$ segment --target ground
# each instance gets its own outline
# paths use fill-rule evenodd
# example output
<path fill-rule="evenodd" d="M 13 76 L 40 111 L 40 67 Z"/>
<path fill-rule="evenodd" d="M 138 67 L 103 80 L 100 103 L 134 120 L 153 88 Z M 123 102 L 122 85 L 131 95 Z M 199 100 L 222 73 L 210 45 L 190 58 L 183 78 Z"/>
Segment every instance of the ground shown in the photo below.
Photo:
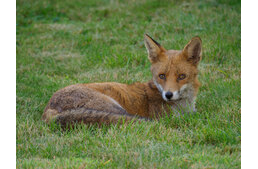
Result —
<path fill-rule="evenodd" d="M 102 1 L 88 0 L 63 1 L 51 0 L 34 1 L 30 0 L 17 0 L 16 75 L 16 156 L 17 168 L 240 168 L 241 160 L 241 50 L 241 12 L 240 1 L 212 0 L 193 1 L 123 0 Z M 200 64 L 199 78 L 202 84 L 197 100 L 198 113 L 184 116 L 171 116 L 158 121 L 135 124 L 99 127 L 95 126 L 78 126 L 77 128 L 64 131 L 56 126 L 49 126 L 41 120 L 42 113 L 49 99 L 55 91 L 70 84 L 96 82 L 113 81 L 124 83 L 145 82 L 151 79 L 150 67 L 143 39 L 146 32 L 168 49 L 182 49 L 187 42 L 194 36 L 199 35 L 203 42 L 203 58 Z"/>

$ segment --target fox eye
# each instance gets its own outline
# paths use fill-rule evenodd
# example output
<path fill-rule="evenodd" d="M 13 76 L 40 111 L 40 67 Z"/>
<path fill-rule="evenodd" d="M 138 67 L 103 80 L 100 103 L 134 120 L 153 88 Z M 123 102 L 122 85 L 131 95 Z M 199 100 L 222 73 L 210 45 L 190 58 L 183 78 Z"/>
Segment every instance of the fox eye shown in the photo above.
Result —
<path fill-rule="evenodd" d="M 160 74 L 159 77 L 161 79 L 165 79 L 166 78 L 165 74 Z"/>
<path fill-rule="evenodd" d="M 182 80 L 186 78 L 186 75 L 185 74 L 181 74 L 178 76 L 178 80 Z"/>

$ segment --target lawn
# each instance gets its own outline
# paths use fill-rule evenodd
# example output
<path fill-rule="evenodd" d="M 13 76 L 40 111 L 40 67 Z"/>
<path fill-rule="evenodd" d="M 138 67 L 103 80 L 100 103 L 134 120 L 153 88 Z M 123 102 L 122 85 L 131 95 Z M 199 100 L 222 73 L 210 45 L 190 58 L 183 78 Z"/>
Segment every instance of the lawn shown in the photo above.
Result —
<path fill-rule="evenodd" d="M 241 48 L 241 12 L 240 1 L 214 0 L 201 1 L 195 0 L 190 1 L 126 0 L 105 0 L 101 1 L 89 0 L 62 1 L 52 0 L 35 1 L 31 0 L 17 0 L 16 43 L 16 154 L 17 168 L 240 168 L 241 162 Z M 156 121 L 138 124 L 116 125 L 97 127 L 80 125 L 73 129 L 64 131 L 55 126 L 49 126 L 41 120 L 42 113 L 52 94 L 59 89 L 71 84 L 82 83 L 112 81 L 124 83 L 145 82 L 151 79 L 150 67 L 143 39 L 146 32 L 168 49 L 182 49 L 187 42 L 194 36 L 199 35 L 203 42 L 203 58 L 199 66 L 200 71 L 199 78 L 202 84 L 197 100 L 198 113 L 184 116 L 173 116 Z"/>

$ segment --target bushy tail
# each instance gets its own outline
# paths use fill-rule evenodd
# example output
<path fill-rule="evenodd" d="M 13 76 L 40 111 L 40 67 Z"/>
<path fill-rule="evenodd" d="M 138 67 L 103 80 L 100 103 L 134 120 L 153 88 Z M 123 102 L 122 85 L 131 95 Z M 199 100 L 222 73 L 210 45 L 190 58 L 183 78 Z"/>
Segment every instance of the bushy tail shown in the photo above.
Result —
<path fill-rule="evenodd" d="M 61 113 L 58 113 L 57 110 L 50 109 L 46 110 L 42 117 L 44 121 L 48 122 L 48 123 L 54 120 L 56 123 L 61 125 L 62 126 L 72 125 L 76 123 L 93 124 L 115 124 L 119 122 L 138 121 L 146 121 L 147 119 L 140 117 L 128 114 L 123 113 L 123 114 L 118 113 L 108 112 L 98 110 L 82 108 L 76 108 L 78 109 L 67 110 Z"/>

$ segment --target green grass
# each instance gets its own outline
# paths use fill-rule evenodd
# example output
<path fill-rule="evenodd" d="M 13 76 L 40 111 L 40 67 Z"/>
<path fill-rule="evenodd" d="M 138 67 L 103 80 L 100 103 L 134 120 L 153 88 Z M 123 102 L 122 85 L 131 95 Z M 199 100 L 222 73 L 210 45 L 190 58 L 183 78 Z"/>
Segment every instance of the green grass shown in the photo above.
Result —
<path fill-rule="evenodd" d="M 17 0 L 17 24 L 16 99 L 16 144 L 17 168 L 240 168 L 241 160 L 241 82 L 240 57 L 241 40 L 240 1 L 213 0 L 205 1 L 164 1 L 148 0 L 138 1 L 120 0 L 108 1 L 82 0 L 70 1 L 44 0 L 40 1 L 24 0 Z M 152 122 L 115 126 L 104 126 L 100 128 L 93 126 L 82 126 L 65 132 L 55 127 L 46 125 L 41 119 L 44 108 L 52 95 L 55 91 L 70 84 L 94 82 L 113 81 L 124 83 L 143 82 L 151 79 L 150 67 L 143 41 L 143 33 L 148 33 L 167 49 L 182 49 L 187 42 L 194 36 L 199 35 L 203 41 L 203 60 L 201 61 L 199 78 L 202 84 L 197 101 L 198 113 L 179 117 L 175 116 Z"/>

